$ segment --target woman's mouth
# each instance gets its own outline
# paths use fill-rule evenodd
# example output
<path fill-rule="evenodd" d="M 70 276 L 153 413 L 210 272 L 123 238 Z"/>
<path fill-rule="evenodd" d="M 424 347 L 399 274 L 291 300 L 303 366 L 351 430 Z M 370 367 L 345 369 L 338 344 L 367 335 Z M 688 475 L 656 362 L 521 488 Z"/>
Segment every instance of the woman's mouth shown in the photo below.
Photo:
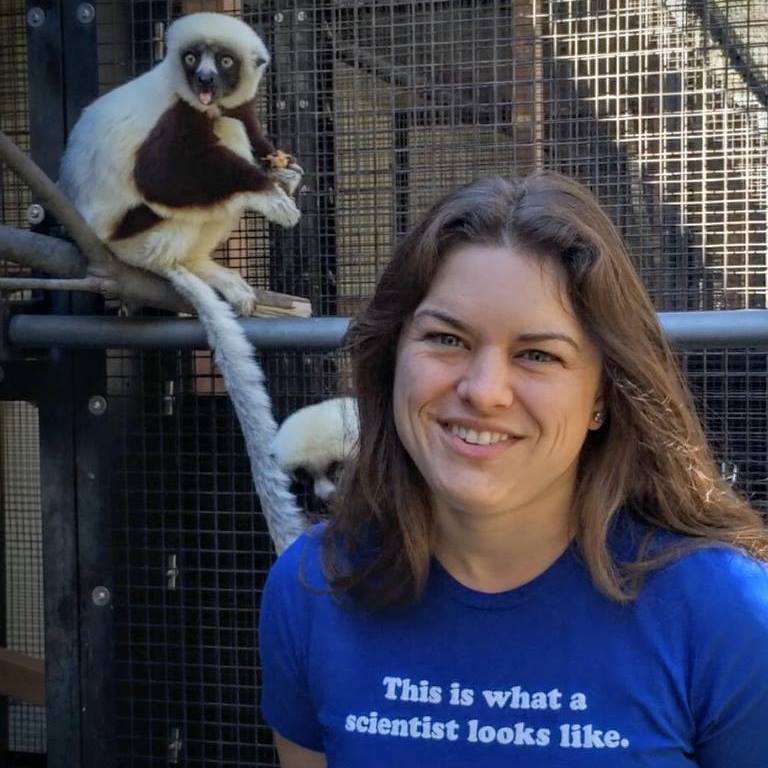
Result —
<path fill-rule="evenodd" d="M 454 424 L 449 427 L 451 434 L 456 436 L 469 445 L 474 445 L 485 446 L 492 445 L 509 440 L 511 436 L 507 433 L 503 433 L 485 430 L 478 431 Z"/>

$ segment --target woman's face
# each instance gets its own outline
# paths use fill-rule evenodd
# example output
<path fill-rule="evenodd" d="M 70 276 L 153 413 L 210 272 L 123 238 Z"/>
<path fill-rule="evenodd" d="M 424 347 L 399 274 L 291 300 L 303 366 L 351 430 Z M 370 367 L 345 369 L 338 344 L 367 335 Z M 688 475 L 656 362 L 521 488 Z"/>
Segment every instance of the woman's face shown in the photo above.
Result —
<path fill-rule="evenodd" d="M 477 514 L 509 513 L 521 509 L 538 514 L 570 511 L 579 453 L 589 430 L 598 426 L 592 415 L 601 408 L 601 355 L 576 320 L 557 269 L 533 254 L 503 246 L 465 245 L 452 252 L 440 268 L 429 291 L 402 332 L 398 346 L 393 396 L 395 424 L 401 441 L 431 489 L 435 510 Z"/>

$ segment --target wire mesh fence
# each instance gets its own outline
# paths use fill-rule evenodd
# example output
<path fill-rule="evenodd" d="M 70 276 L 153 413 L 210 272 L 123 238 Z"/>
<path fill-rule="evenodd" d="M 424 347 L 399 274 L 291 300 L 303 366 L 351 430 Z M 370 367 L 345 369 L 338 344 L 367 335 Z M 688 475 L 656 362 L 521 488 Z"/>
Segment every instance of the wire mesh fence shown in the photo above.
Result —
<path fill-rule="evenodd" d="M 23 0 L 7 0 L 0 5 L 0 64 L 8 75 L 0 86 L 0 129 L 22 149 L 29 151 L 29 110 L 27 86 L 27 64 L 25 10 Z M 25 214 L 31 199 L 31 195 L 4 164 L 0 169 L 0 221 L 7 226 L 26 226 Z M 0 256 L 0 274 L 15 275 L 25 272 L 18 266 Z"/>
<path fill-rule="evenodd" d="M 44 652 L 42 549 L 41 543 L 42 527 L 40 496 L 40 470 L 37 446 L 37 413 L 35 407 L 25 402 L 0 402 L 0 543 L 0 576 L 4 577 L 0 594 L 0 646 L 40 659 Z M 21 753 L 45 753 L 45 709 L 16 699 L 8 702 L 8 750 Z"/>
<path fill-rule="evenodd" d="M 369 295 L 396 242 L 439 194 L 483 174 L 513 175 L 546 166 L 575 176 L 590 186 L 612 215 L 659 310 L 766 308 L 768 202 L 768 6 L 761 0 L 275 0 L 266 3 L 137 0 L 96 3 L 100 93 L 146 71 L 164 56 L 163 34 L 173 16 L 196 10 L 222 10 L 240 15 L 264 37 L 273 59 L 260 96 L 266 130 L 277 146 L 293 153 L 307 172 L 298 196 L 303 220 L 294 231 L 275 231 L 254 215 L 247 215 L 219 256 L 257 286 L 308 297 L 316 314 L 353 314 Z M 109 351 L 107 359 L 109 415 L 115 450 L 111 548 L 114 565 L 115 652 L 117 749 L 118 765 L 134 768 L 152 765 L 220 766 L 275 765 L 270 736 L 259 716 L 256 622 L 261 586 L 274 555 L 253 494 L 248 461 L 228 399 L 206 353 Z M 680 356 L 725 474 L 762 509 L 768 508 L 768 373 L 763 350 L 712 349 Z M 347 389 L 347 367 L 341 353 L 262 353 L 277 417 Z M 23 3 L 6 4 L 0 52 L 14 72 L 25 70 Z M 27 108 L 22 88 L 0 100 L 0 121 L 24 147 Z M 3 222 L 21 225 L 29 196 L 15 180 L 2 176 Z M 306 489 L 297 486 L 303 506 L 320 509 Z"/>

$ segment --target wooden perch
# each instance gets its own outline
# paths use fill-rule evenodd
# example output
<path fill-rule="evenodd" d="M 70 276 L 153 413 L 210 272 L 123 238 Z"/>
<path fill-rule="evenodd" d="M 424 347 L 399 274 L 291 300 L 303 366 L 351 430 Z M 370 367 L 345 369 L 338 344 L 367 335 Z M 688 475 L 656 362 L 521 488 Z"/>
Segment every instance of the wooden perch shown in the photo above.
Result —
<path fill-rule="evenodd" d="M 29 656 L 0 647 L 0 696 L 8 696 L 37 705 L 44 706 L 46 702 L 45 689 L 44 660 Z"/>
<path fill-rule="evenodd" d="M 62 240 L 4 226 L 0 228 L 0 258 L 24 265 L 62 279 L 49 282 L 43 279 L 19 278 L 0 278 L 0 291 L 14 291 L 39 288 L 98 292 L 134 305 L 147 306 L 178 312 L 191 313 L 192 309 L 163 278 L 119 261 L 95 235 L 73 205 L 52 181 L 0 130 L 0 158 L 25 181 L 41 205 L 55 216 L 76 243 L 77 248 Z M 287 315 L 306 317 L 312 315 L 308 299 L 254 288 L 258 303 L 256 315 L 266 316 Z"/>

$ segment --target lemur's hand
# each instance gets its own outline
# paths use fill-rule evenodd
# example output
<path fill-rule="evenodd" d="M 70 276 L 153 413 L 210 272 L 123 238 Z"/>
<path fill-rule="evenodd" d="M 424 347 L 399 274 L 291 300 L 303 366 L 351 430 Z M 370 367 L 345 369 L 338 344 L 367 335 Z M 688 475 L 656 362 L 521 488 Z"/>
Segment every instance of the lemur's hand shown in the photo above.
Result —
<path fill-rule="evenodd" d="M 302 179 L 304 172 L 302 168 L 295 162 L 291 156 L 287 156 L 289 160 L 284 168 L 273 167 L 269 172 L 269 176 L 275 180 L 277 184 L 283 188 L 289 195 L 294 196 L 297 189 Z"/>

